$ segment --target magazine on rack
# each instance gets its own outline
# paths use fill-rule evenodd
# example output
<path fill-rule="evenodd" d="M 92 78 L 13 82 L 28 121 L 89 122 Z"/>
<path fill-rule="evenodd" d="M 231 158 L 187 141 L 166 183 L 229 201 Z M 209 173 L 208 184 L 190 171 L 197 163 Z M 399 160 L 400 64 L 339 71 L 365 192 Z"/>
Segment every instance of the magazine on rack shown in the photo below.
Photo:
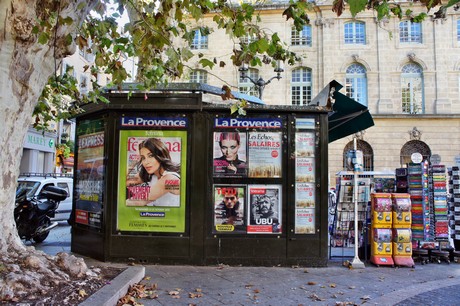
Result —
<path fill-rule="evenodd" d="M 253 132 L 249 133 L 248 142 L 249 166 L 249 177 L 280 178 L 282 171 L 282 132 Z"/>
<path fill-rule="evenodd" d="M 244 221 L 245 201 L 246 197 L 245 195 L 246 191 L 244 186 L 232 185 L 214 185 L 214 222 L 213 233 L 246 233 Z"/>

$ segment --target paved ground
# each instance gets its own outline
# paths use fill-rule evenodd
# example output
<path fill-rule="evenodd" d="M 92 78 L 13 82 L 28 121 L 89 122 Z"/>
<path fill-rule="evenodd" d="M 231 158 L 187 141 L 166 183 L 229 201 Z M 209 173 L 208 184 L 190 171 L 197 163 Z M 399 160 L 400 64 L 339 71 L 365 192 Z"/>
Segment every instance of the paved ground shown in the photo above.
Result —
<path fill-rule="evenodd" d="M 365 269 L 349 269 L 342 265 L 343 260 L 335 260 L 330 262 L 328 267 L 323 268 L 279 267 L 231 267 L 223 265 L 206 267 L 149 265 L 145 266 L 145 279 L 141 282 L 147 285 L 155 285 L 156 289 L 151 292 L 155 299 L 142 299 L 138 301 L 146 306 L 151 305 L 262 305 L 266 306 L 331 305 L 398 305 L 402 306 L 423 305 L 460 305 L 460 264 L 432 263 L 425 265 L 416 264 L 416 268 L 404 267 L 399 268 L 385 267 L 376 267 L 369 263 L 365 263 Z M 53 255 L 61 251 L 70 252 L 70 227 L 61 223 L 38 248 Z M 95 260 L 87 259 L 90 263 Z"/>

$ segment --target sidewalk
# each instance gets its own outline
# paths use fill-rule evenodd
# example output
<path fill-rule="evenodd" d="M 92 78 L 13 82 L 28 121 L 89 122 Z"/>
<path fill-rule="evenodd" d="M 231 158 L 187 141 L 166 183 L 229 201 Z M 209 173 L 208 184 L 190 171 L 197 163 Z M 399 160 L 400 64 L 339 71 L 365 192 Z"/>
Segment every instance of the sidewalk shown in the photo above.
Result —
<path fill-rule="evenodd" d="M 406 267 L 397 268 L 387 267 L 376 267 L 368 263 L 364 269 L 349 269 L 340 262 L 330 262 L 329 267 L 315 268 L 249 267 L 231 267 L 223 265 L 206 267 L 186 266 L 171 266 L 149 265 L 145 266 L 145 278 L 141 283 L 148 285 L 156 285 L 156 290 L 151 294 L 158 297 L 154 299 L 139 299 L 138 302 L 146 306 L 151 305 L 284 305 L 369 305 L 460 305 L 460 264 L 432 263 L 425 265 L 417 265 L 415 269 Z"/>
<path fill-rule="evenodd" d="M 424 265 L 417 263 L 415 268 L 406 267 L 394 268 L 387 266 L 377 267 L 366 261 L 364 269 L 349 269 L 342 264 L 346 259 L 336 259 L 329 262 L 328 267 L 315 268 L 303 267 L 232 267 L 224 265 L 212 266 L 165 266 L 161 265 L 127 266 L 127 273 L 99 291 L 91 297 L 98 302 L 92 305 L 116 305 L 106 301 L 113 301 L 114 292 L 122 292 L 121 297 L 126 293 L 127 284 L 146 275 L 141 284 L 156 285 L 156 290 L 150 293 L 155 299 L 136 299 L 142 305 L 172 305 L 201 305 L 205 306 L 220 305 L 261 305 L 265 306 L 332 305 L 395 305 L 402 306 L 425 305 L 460 305 L 460 263 L 431 263 Z M 63 227 L 53 233 L 58 237 L 42 244 L 38 248 L 52 255 L 60 251 L 70 252 L 70 243 L 56 243 L 68 234 L 69 228 Z M 84 257 L 88 265 L 121 265 L 102 262 Z M 146 268 L 144 273 L 139 276 L 139 268 Z"/>

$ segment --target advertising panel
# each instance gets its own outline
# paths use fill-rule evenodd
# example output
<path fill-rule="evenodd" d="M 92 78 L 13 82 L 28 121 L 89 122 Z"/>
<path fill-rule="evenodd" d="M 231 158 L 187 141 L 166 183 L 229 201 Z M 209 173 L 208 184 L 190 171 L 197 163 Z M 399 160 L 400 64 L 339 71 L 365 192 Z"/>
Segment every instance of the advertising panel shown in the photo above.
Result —
<path fill-rule="evenodd" d="M 213 233 L 246 233 L 245 218 L 245 208 L 246 190 L 245 186 L 235 185 L 215 185 L 213 194 L 214 196 L 214 222 Z"/>
<path fill-rule="evenodd" d="M 163 232 L 170 232 L 181 233 L 185 231 L 185 208 L 187 132 L 172 130 L 121 130 L 120 135 L 118 193 L 118 203 L 117 230 L 124 231 Z M 140 124 L 147 127 L 149 123 L 157 120 L 158 124 L 168 122 L 168 120 L 143 118 L 132 118 L 131 122 L 126 117 L 122 121 L 122 126 Z"/>
<path fill-rule="evenodd" d="M 282 169 L 282 132 L 250 132 L 249 135 L 248 145 L 249 151 L 249 177 L 280 178 Z"/>
<path fill-rule="evenodd" d="M 87 120 L 80 123 L 77 131 L 78 143 L 78 153 L 77 166 L 75 176 L 75 181 L 76 185 L 75 190 L 75 222 L 97 228 L 101 228 L 102 224 L 102 212 L 104 179 L 104 120 Z"/>
<path fill-rule="evenodd" d="M 248 205 L 249 209 L 247 233 L 281 233 L 282 229 L 281 224 L 281 198 L 281 185 L 248 185 Z"/>
<path fill-rule="evenodd" d="M 297 131 L 295 135 L 295 180 L 295 234 L 314 234 L 315 230 L 316 184 L 315 185 L 316 176 L 315 169 L 316 165 L 315 152 L 316 147 L 315 126 L 315 120 L 311 118 L 296 118 L 296 127 Z"/>

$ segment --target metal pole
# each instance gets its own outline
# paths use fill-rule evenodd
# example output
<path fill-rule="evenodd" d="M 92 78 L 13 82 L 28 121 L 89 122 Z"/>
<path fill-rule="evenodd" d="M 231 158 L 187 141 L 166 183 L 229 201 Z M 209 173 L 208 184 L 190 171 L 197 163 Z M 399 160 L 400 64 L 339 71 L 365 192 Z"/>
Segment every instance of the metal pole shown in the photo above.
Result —
<path fill-rule="evenodd" d="M 353 195 L 354 207 L 354 258 L 351 264 L 353 268 L 365 268 L 364 263 L 359 259 L 358 252 L 358 240 L 359 242 L 358 235 L 359 237 L 358 230 L 358 174 L 356 170 L 356 167 L 354 165 L 354 191 Z M 353 141 L 354 142 L 355 160 L 356 162 L 357 141 L 356 136 L 354 136 Z"/>

